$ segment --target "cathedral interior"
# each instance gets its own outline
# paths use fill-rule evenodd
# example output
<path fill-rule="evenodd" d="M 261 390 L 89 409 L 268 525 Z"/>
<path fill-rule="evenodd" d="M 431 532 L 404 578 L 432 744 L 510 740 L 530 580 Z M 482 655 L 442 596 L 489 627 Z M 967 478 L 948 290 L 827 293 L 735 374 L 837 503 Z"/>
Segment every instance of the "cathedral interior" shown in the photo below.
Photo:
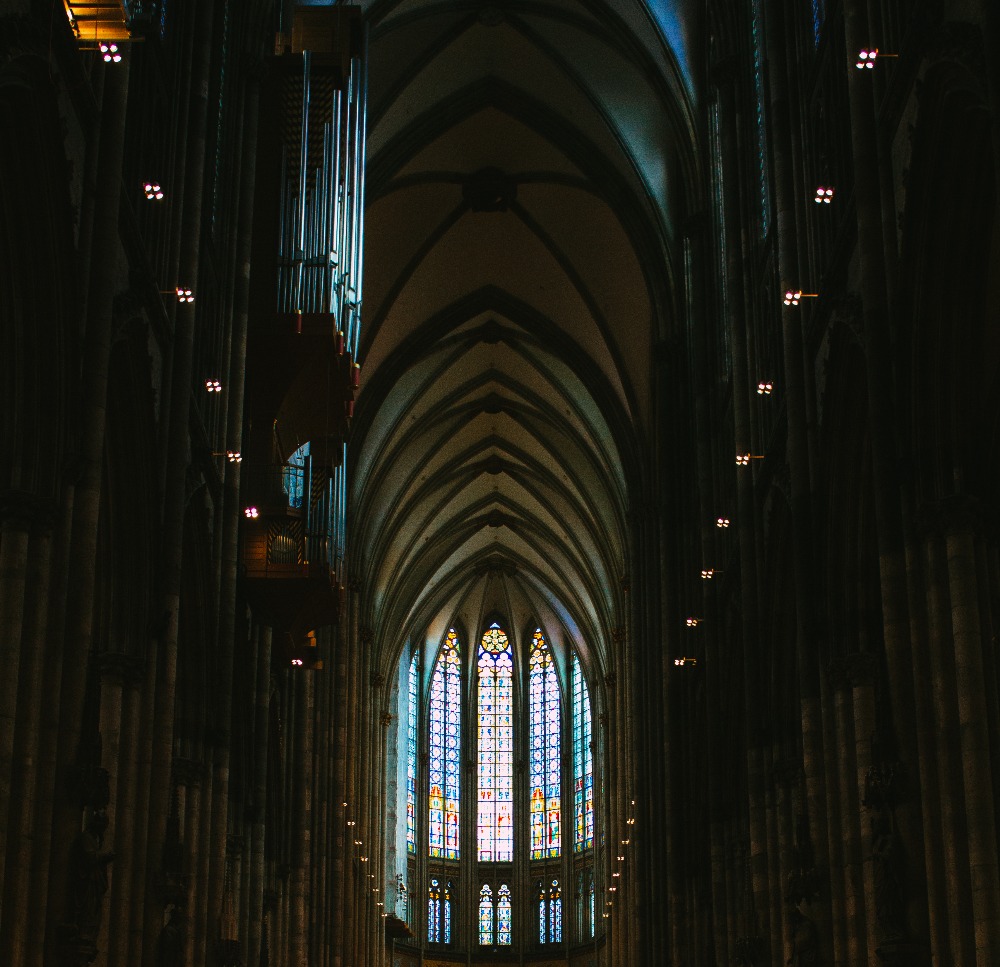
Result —
<path fill-rule="evenodd" d="M 1000 416 L 1000 5 L 994 0 L 363 0 L 0 0 L 0 963 L 8 967 L 725 967 L 996 967 L 1000 962 Z"/>

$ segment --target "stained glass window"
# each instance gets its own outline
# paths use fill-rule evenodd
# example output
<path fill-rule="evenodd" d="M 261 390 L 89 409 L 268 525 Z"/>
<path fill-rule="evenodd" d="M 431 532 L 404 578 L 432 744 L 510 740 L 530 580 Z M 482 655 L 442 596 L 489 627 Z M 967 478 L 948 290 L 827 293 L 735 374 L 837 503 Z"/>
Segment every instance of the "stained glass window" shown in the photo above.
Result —
<path fill-rule="evenodd" d="M 452 628 L 442 646 L 431 681 L 429 727 L 429 856 L 450 859 L 459 859 L 459 802 L 460 780 L 461 673 L 459 644 L 456 632 Z"/>
<path fill-rule="evenodd" d="M 504 631 L 494 622 L 483 636 L 478 654 L 478 856 L 480 861 L 511 861 L 513 857 L 513 720 L 512 715 L 513 665 L 511 645 Z"/>
<path fill-rule="evenodd" d="M 538 859 L 559 856 L 561 841 L 560 818 L 560 693 L 552 654 L 540 630 L 535 630 L 529 663 L 530 725 L 530 803 L 531 859 Z"/>
<path fill-rule="evenodd" d="M 501 884 L 498 893 L 499 900 L 498 905 L 498 941 L 500 945 L 510 945 L 512 941 L 512 907 L 511 892 L 508 884 Z"/>
<path fill-rule="evenodd" d="M 574 848 L 577 853 L 593 847 L 594 841 L 594 793 L 591 710 L 588 690 L 578 657 L 574 653 L 573 662 L 573 738 L 574 782 L 574 815 L 575 827 Z"/>
<path fill-rule="evenodd" d="M 492 897 L 492 891 L 489 885 L 484 884 L 480 891 L 479 912 L 479 945 L 492 945 L 494 941 L 494 909 Z"/>
<path fill-rule="evenodd" d="M 407 852 L 414 855 L 416 851 L 416 789 L 417 743 L 418 691 L 418 656 L 416 652 L 411 659 L 408 678 L 407 749 L 406 821 L 406 830 Z"/>
<path fill-rule="evenodd" d="M 540 880 L 538 884 L 539 894 L 538 906 L 539 918 L 539 943 L 557 943 L 562 941 L 562 906 L 561 891 L 558 879 L 553 879 L 547 890 Z"/>
<path fill-rule="evenodd" d="M 765 89 L 763 74 L 763 13 L 761 0 L 752 0 L 752 26 L 754 83 L 756 99 L 756 111 L 761 227 L 761 236 L 765 238 L 769 230 L 770 216 L 770 194 L 767 159 L 768 150 L 766 126 Z"/>
<path fill-rule="evenodd" d="M 813 16 L 814 42 L 817 47 L 820 42 L 822 26 L 825 16 L 825 0 L 812 0 Z"/>
<path fill-rule="evenodd" d="M 428 942 L 433 943 L 441 942 L 441 892 L 438 879 L 434 878 L 430 882 L 428 897 Z"/>
<path fill-rule="evenodd" d="M 451 913 L 451 889 L 452 885 L 450 881 L 445 886 L 442 907 L 442 942 L 448 945 L 451 941 L 451 924 L 452 920 Z"/>

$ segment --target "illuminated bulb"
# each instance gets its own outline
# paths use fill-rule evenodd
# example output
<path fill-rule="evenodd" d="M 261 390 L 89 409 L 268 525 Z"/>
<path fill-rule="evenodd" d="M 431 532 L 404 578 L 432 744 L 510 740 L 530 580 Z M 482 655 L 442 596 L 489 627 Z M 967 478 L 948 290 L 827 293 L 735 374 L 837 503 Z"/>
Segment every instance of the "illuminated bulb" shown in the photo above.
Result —
<path fill-rule="evenodd" d="M 830 204 L 834 195 L 834 187 L 817 186 L 816 193 L 814 199 L 815 203 L 820 204 Z"/>
<path fill-rule="evenodd" d="M 719 528 L 728 528 L 731 523 L 730 519 L 723 517 L 719 517 L 716 521 L 716 526 Z"/>
<path fill-rule="evenodd" d="M 618 888 L 613 886 L 609 888 L 609 892 L 616 892 L 617 889 Z"/>
<path fill-rule="evenodd" d="M 855 65 L 857 69 L 865 69 L 863 68 L 873 69 L 878 55 L 878 47 L 870 50 L 863 49 L 859 52 L 857 61 Z"/>
<path fill-rule="evenodd" d="M 797 306 L 802 296 L 802 290 L 786 290 L 783 301 L 785 305 Z"/>
<path fill-rule="evenodd" d="M 361 857 L 360 858 L 361 862 L 367 862 L 368 858 L 369 857 L 363 856 Z"/>
<path fill-rule="evenodd" d="M 143 184 L 143 189 L 147 200 L 161 200 L 165 197 L 161 185 L 157 182 L 148 181 Z"/>
<path fill-rule="evenodd" d="M 757 395 L 771 395 L 773 388 L 773 383 L 769 381 L 763 381 L 758 383 L 757 390 Z"/>
<path fill-rule="evenodd" d="M 617 859 L 619 862 L 623 862 L 625 859 L 624 855 L 619 855 L 618 854 Z"/>
<path fill-rule="evenodd" d="M 352 827 L 355 826 L 355 821 L 348 821 L 347 824 L 348 827 Z M 346 803 L 342 804 L 346 807 Z"/>
<path fill-rule="evenodd" d="M 292 665 L 298 667 L 303 665 L 303 660 L 299 658 L 294 658 L 290 661 Z"/>
<path fill-rule="evenodd" d="M 207 392 L 221 392 L 222 387 L 220 381 L 216 379 L 207 379 L 205 384 Z"/>
<path fill-rule="evenodd" d="M 711 580 L 715 573 L 714 569 L 702 569 L 700 573 L 703 580 Z"/>
<path fill-rule="evenodd" d="M 701 620 L 697 618 L 693 617 L 687 617 L 686 620 L 686 627 L 697 627 Z"/>
<path fill-rule="evenodd" d="M 227 450 L 226 454 L 228 461 L 232 463 L 239 463 L 243 460 L 240 451 Z"/>
<path fill-rule="evenodd" d="M 122 59 L 122 55 L 119 51 L 117 44 L 101 42 L 99 48 L 105 63 L 120 63 Z"/>
<path fill-rule="evenodd" d="M 245 516 L 249 519 L 257 519 L 259 515 L 258 509 L 254 506 L 251 506 L 244 509 Z"/>
<path fill-rule="evenodd" d="M 612 875 L 614 877 L 620 877 L 620 872 L 613 872 Z"/>
<path fill-rule="evenodd" d="M 184 304 L 190 304 L 194 302 L 194 298 L 192 289 L 180 286 L 175 289 L 177 297 L 179 303 Z"/>

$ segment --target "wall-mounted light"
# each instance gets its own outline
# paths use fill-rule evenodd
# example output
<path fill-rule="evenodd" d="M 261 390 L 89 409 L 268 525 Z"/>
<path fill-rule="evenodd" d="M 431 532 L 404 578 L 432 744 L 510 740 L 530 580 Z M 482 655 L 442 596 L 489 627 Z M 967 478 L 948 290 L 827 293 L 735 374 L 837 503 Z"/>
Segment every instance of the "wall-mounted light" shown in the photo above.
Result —
<path fill-rule="evenodd" d="M 299 667 L 303 665 L 303 659 L 299 658 L 295 658 L 291 659 L 291 666 Z"/>
<path fill-rule="evenodd" d="M 879 48 L 866 48 L 859 51 L 855 65 L 857 69 L 874 69 L 876 62 L 879 58 L 898 58 L 899 54 L 880 53 Z"/>
<path fill-rule="evenodd" d="M 219 393 L 222 389 L 222 384 L 218 379 L 210 378 L 205 381 L 206 390 L 210 393 Z"/>
<path fill-rule="evenodd" d="M 816 189 L 816 193 L 813 201 L 818 204 L 831 204 L 835 191 L 834 187 L 822 186 L 818 186 Z"/>
<path fill-rule="evenodd" d="M 723 571 L 712 568 L 705 568 L 707 569 L 702 569 L 700 573 L 703 580 L 711 580 L 718 573 L 723 573 Z"/>
<path fill-rule="evenodd" d="M 242 459 L 241 451 L 228 450 L 226 453 L 227 460 L 231 463 L 241 463 Z"/>
<path fill-rule="evenodd" d="M 194 300 L 193 290 L 186 287 L 179 286 L 172 290 L 160 290 L 160 294 L 166 294 L 175 295 L 179 303 L 184 304 L 192 304 Z"/>
<path fill-rule="evenodd" d="M 675 666 L 681 667 L 688 666 L 695 666 L 698 660 L 692 657 L 682 656 L 684 657 L 675 658 L 673 662 Z"/>
<path fill-rule="evenodd" d="M 686 627 L 692 628 L 696 627 L 700 624 L 703 619 L 695 617 L 689 617 L 685 619 Z"/>
<path fill-rule="evenodd" d="M 245 517 L 249 519 L 256 519 L 260 516 L 256 506 L 247 506 L 244 511 Z"/>
<path fill-rule="evenodd" d="M 755 455 L 750 453 L 736 454 L 736 465 L 743 467 L 749 466 L 750 459 L 763 459 L 763 455 Z"/>
<path fill-rule="evenodd" d="M 625 856 L 623 855 L 619 855 L 616 857 L 619 862 L 623 862 L 625 860 Z"/>
<path fill-rule="evenodd" d="M 731 524 L 731 520 L 726 517 L 718 517 L 716 520 L 716 526 L 721 529 L 729 528 Z"/>
<path fill-rule="evenodd" d="M 808 298 L 818 298 L 818 293 L 806 293 L 801 290 L 795 289 L 789 289 L 784 292 L 783 304 L 787 306 L 798 306 L 801 299 Z"/>
<path fill-rule="evenodd" d="M 98 48 L 105 63 L 119 63 L 123 60 L 117 44 L 110 42 L 101 42 Z"/>
<path fill-rule="evenodd" d="M 154 181 L 147 181 L 143 183 L 143 189 L 146 199 L 150 201 L 158 201 L 164 199 L 164 193 L 160 184 Z"/>
<path fill-rule="evenodd" d="M 757 395 L 771 395 L 773 391 L 773 383 L 770 381 L 760 381 L 757 386 Z"/>

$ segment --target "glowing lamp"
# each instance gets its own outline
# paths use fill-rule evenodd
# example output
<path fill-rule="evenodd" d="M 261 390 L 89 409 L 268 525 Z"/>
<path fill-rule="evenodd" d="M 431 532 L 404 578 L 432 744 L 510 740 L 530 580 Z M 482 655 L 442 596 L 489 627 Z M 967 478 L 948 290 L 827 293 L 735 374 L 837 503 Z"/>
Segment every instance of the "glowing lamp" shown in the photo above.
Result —
<path fill-rule="evenodd" d="M 116 43 L 101 42 L 99 45 L 99 50 L 105 63 L 121 63 L 122 56 Z"/>
<path fill-rule="evenodd" d="M 303 665 L 303 659 L 299 658 L 293 658 L 290 665 L 298 667 Z"/>
<path fill-rule="evenodd" d="M 692 628 L 697 627 L 700 623 L 702 619 L 695 617 L 689 617 L 685 619 L 686 626 Z"/>
<path fill-rule="evenodd" d="M 143 183 L 143 189 L 146 199 L 151 201 L 164 199 L 164 193 L 160 184 L 154 181 L 148 181 Z"/>
<path fill-rule="evenodd" d="M 240 451 L 228 450 L 226 453 L 227 458 L 230 463 L 239 463 L 243 460 Z"/>
<path fill-rule="evenodd" d="M 877 47 L 873 49 L 863 49 L 859 51 L 856 63 L 855 65 L 857 69 L 873 69 L 879 52 Z"/>
<path fill-rule="evenodd" d="M 246 518 L 251 519 L 257 519 L 259 515 L 258 509 L 254 506 L 250 506 L 245 508 L 244 513 Z"/>
<path fill-rule="evenodd" d="M 182 304 L 190 304 L 194 302 L 193 292 L 190 288 L 182 287 L 176 287 L 176 293 L 178 302 Z"/>
<path fill-rule="evenodd" d="M 773 391 L 773 383 L 769 381 L 762 381 L 758 383 L 757 390 L 757 395 L 771 395 Z"/>
<path fill-rule="evenodd" d="M 716 527 L 724 529 L 729 527 L 731 523 L 730 519 L 725 517 L 719 517 L 716 521 Z"/>
<path fill-rule="evenodd" d="M 216 393 L 221 392 L 222 387 L 221 383 L 218 379 L 210 378 L 205 380 L 206 390 L 210 393 Z"/>
<path fill-rule="evenodd" d="M 818 204 L 831 204 L 834 194 L 834 187 L 817 186 L 814 202 Z"/>

